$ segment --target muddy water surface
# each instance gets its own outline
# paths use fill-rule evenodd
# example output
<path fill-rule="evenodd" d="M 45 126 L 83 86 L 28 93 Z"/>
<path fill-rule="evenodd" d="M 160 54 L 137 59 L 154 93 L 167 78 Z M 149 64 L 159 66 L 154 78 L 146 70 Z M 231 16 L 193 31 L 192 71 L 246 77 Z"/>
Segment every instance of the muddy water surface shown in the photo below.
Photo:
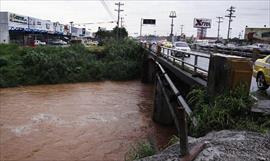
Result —
<path fill-rule="evenodd" d="M 159 126 L 152 122 L 151 117 L 151 113 L 153 98 L 153 86 L 141 84 L 139 81 L 129 81 L 127 82 L 106 82 L 50 85 L 32 86 L 12 88 L 0 89 L 0 154 L 1 160 L 84 160 L 101 160 L 105 161 L 114 160 L 124 160 L 125 154 L 133 143 L 146 138 L 150 138 L 157 141 L 159 148 L 167 143 L 168 139 L 175 131 L 171 128 Z"/>

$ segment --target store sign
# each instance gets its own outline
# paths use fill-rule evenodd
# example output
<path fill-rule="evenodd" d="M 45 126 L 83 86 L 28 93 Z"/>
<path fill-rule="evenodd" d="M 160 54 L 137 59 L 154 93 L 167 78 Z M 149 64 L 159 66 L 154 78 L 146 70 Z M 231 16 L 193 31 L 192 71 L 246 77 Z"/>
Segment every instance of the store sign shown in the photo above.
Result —
<path fill-rule="evenodd" d="M 12 23 L 13 22 L 24 24 L 28 24 L 28 17 L 22 16 L 12 13 L 10 13 L 9 19 Z"/>
<path fill-rule="evenodd" d="M 154 19 L 143 19 L 143 24 L 151 25 L 155 25 L 156 24 L 156 20 Z"/>
<path fill-rule="evenodd" d="M 211 19 L 201 18 L 194 18 L 194 25 L 193 23 L 194 28 L 211 28 Z"/>

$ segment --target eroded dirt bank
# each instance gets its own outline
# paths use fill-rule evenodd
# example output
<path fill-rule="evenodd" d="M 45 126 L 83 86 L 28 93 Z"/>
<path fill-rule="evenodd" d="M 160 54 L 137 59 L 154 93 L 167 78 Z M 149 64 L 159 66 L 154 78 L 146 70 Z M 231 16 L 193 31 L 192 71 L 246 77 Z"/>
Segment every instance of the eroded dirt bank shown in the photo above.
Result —
<path fill-rule="evenodd" d="M 129 81 L 127 82 L 107 82 L 49 85 L 33 86 L 13 88 L 0 89 L 0 123 L 1 129 L 0 144 L 1 160 L 94 160 L 123 160 L 125 155 L 131 144 L 144 138 L 151 137 L 157 140 L 158 145 L 161 146 L 167 143 L 168 139 L 174 131 L 173 129 L 161 127 L 153 123 L 151 119 L 151 113 L 153 89 L 152 85 L 144 85 L 137 81 Z"/>

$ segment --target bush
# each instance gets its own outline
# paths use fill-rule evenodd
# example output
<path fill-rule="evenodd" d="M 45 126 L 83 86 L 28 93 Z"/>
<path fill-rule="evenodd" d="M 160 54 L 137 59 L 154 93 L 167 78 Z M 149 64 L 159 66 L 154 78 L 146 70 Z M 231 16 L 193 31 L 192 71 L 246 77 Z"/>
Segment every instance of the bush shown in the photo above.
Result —
<path fill-rule="evenodd" d="M 105 80 L 103 79 L 112 80 L 124 80 L 135 79 L 140 75 L 141 61 L 140 47 L 137 43 L 129 39 L 123 39 L 119 42 L 111 39 L 107 41 L 103 47 L 85 47 L 82 45 L 72 45 L 68 47 L 39 46 L 35 48 L 21 47 L 11 44 L 10 45 L 0 44 L 0 87 L 7 87 L 20 85 L 37 84 L 48 84 L 72 82 L 90 81 Z"/>
<path fill-rule="evenodd" d="M 257 114 L 251 112 L 251 108 L 253 101 L 251 97 L 245 93 L 245 86 L 239 86 L 233 90 L 226 92 L 222 95 L 216 97 L 210 102 L 206 92 L 204 89 L 195 89 L 190 92 L 187 97 L 189 103 L 193 108 L 193 115 L 197 120 L 198 125 L 194 127 L 192 124 L 189 124 L 189 130 L 190 134 L 196 136 L 200 136 L 204 135 L 209 132 L 214 130 L 233 129 L 245 130 L 258 131 L 262 132 L 270 129 L 270 120 L 268 117 Z"/>

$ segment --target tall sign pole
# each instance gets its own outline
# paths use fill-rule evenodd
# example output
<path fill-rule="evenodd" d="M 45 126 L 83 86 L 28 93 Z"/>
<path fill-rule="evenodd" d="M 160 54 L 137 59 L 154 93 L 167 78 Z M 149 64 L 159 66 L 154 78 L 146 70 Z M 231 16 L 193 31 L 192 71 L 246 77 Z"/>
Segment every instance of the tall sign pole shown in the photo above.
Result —
<path fill-rule="evenodd" d="M 156 19 L 145 19 L 141 18 L 140 27 L 140 40 L 142 40 L 142 29 L 143 25 L 155 25 L 156 23 Z"/>
<path fill-rule="evenodd" d="M 173 23 L 173 19 L 176 18 L 176 12 L 175 11 L 171 11 L 169 16 L 171 19 L 171 34 L 170 32 L 171 41 L 173 41 L 173 28 L 174 24 Z"/>
<path fill-rule="evenodd" d="M 218 25 L 218 27 L 217 40 L 221 39 L 220 38 L 220 23 L 224 22 L 222 21 L 223 17 L 220 16 L 216 18 L 219 20 L 217 21 Z"/>
<path fill-rule="evenodd" d="M 140 27 L 140 38 L 142 41 L 142 28 L 143 22 L 143 18 L 141 18 Z"/>
<path fill-rule="evenodd" d="M 237 17 L 232 14 L 235 12 L 235 7 L 231 6 L 230 8 L 225 11 L 228 11 L 229 12 L 228 15 L 226 15 L 224 16 L 229 18 L 228 31 L 227 36 L 227 40 L 231 39 L 230 38 L 230 32 L 232 28 L 229 26 L 231 26 L 231 22 L 234 21 L 231 19 Z"/>

